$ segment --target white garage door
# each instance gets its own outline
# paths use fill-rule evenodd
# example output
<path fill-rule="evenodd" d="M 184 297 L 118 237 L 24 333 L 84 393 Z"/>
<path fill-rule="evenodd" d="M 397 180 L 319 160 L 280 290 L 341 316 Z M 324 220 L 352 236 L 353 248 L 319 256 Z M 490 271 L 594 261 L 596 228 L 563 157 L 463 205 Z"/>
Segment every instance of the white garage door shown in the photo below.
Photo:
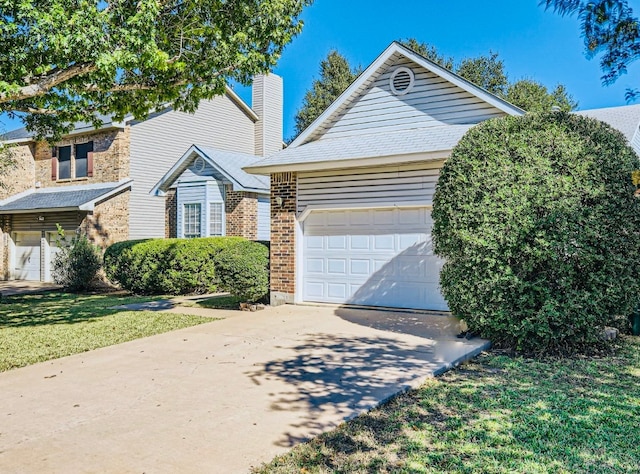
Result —
<path fill-rule="evenodd" d="M 15 234 L 15 248 L 16 252 L 14 278 L 18 280 L 23 280 L 40 281 L 41 255 L 41 232 L 23 232 Z"/>
<path fill-rule="evenodd" d="M 431 240 L 432 221 L 428 208 L 352 210 L 312 212 L 304 222 L 303 269 L 303 300 L 310 302 L 342 303 L 403 308 L 442 310 L 448 309 L 439 289 L 439 274 L 443 261 L 433 254 Z"/>

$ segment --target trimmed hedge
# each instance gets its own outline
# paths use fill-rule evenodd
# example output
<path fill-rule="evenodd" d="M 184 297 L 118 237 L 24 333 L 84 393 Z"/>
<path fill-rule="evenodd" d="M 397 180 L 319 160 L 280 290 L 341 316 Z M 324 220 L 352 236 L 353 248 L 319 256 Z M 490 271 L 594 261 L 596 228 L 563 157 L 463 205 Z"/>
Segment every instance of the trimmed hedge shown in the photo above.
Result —
<path fill-rule="evenodd" d="M 238 246 L 246 251 L 248 255 L 260 255 L 260 249 L 267 249 L 263 245 L 237 237 L 213 237 L 193 239 L 154 239 L 120 242 L 111 246 L 106 250 L 104 258 L 104 267 L 107 277 L 124 288 L 137 294 L 186 294 L 212 292 L 220 288 L 220 281 L 217 275 L 217 258 L 222 251 Z M 245 264 L 250 264 L 258 290 L 248 291 L 252 295 L 262 291 L 264 275 L 268 278 L 267 261 L 261 260 L 256 264 L 245 258 Z M 233 293 L 233 278 L 227 277 L 225 272 L 225 289 Z M 247 294 L 247 282 L 240 282 L 243 294 Z M 229 257 L 224 256 L 225 268 L 229 266 Z M 236 252 L 237 258 L 243 257 Z"/>
<path fill-rule="evenodd" d="M 492 340 L 496 345 L 530 353 L 568 353 L 588 351 L 599 344 L 601 331 L 617 315 L 628 315 L 640 300 L 640 282 L 634 265 L 640 260 L 640 200 L 635 199 L 631 173 L 640 167 L 640 162 L 622 134 L 602 122 L 567 113 L 545 113 L 491 120 L 472 128 L 456 146 L 441 173 L 434 198 L 434 251 L 447 259 L 441 274 L 442 291 L 453 313 L 465 319 L 470 329 Z"/>
<path fill-rule="evenodd" d="M 269 258 L 269 249 L 263 244 L 250 241 L 243 241 L 222 249 L 215 257 L 215 265 L 218 279 L 220 283 L 220 288 L 246 301 L 256 302 L 265 298 L 268 292 L 269 280 L 268 270 Z"/>

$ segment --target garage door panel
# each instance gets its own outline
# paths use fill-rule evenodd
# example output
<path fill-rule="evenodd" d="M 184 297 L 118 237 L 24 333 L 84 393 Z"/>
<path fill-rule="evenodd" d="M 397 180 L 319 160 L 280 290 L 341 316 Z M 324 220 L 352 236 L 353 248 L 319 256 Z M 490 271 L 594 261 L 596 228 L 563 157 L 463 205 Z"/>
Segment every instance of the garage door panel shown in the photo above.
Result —
<path fill-rule="evenodd" d="M 347 236 L 333 236 L 329 236 L 327 240 L 326 248 L 329 250 L 347 250 Z"/>
<path fill-rule="evenodd" d="M 312 250 L 315 249 L 320 249 L 320 250 L 324 248 L 324 237 L 322 236 L 306 236 L 305 241 L 305 247 Z"/>
<path fill-rule="evenodd" d="M 348 287 L 347 283 L 327 283 L 327 296 L 331 299 L 342 301 L 348 297 L 347 287 Z"/>
<path fill-rule="evenodd" d="M 378 210 L 373 212 L 373 223 L 376 225 L 389 225 L 389 226 L 394 224 L 394 220 L 395 212 L 394 210 Z"/>
<path fill-rule="evenodd" d="M 448 309 L 439 290 L 439 275 L 443 262 L 433 254 L 431 236 L 430 211 L 426 208 L 406 209 L 312 212 L 305 223 L 304 240 L 303 299 L 307 301 L 424 309 Z M 330 222 L 349 222 L 348 227 L 340 229 L 329 225 Z"/>
<path fill-rule="evenodd" d="M 395 235 L 390 235 L 375 235 L 373 241 L 374 241 L 373 245 L 373 249 L 377 251 L 394 251 L 396 247 Z"/>
<path fill-rule="evenodd" d="M 362 211 L 351 211 L 349 221 L 352 226 L 368 226 L 370 223 L 370 210 L 366 210 Z"/>
<path fill-rule="evenodd" d="M 350 259 L 350 274 L 357 276 L 368 276 L 371 272 L 371 261 L 368 259 Z"/>
<path fill-rule="evenodd" d="M 345 258 L 335 259 L 337 258 L 328 258 L 327 261 L 327 271 L 329 274 L 345 276 L 347 275 L 347 259 Z"/>
<path fill-rule="evenodd" d="M 370 237 L 367 235 L 351 235 L 350 238 L 350 243 L 349 248 L 352 250 L 369 250 L 371 247 Z"/>
<path fill-rule="evenodd" d="M 305 262 L 305 267 L 308 273 L 312 273 L 323 274 L 324 272 L 324 259 L 320 258 L 307 258 Z"/>
<path fill-rule="evenodd" d="M 305 290 L 306 296 L 309 301 L 314 301 L 314 298 L 322 298 L 326 297 L 325 283 L 321 281 L 316 281 L 310 280 L 305 283 Z"/>

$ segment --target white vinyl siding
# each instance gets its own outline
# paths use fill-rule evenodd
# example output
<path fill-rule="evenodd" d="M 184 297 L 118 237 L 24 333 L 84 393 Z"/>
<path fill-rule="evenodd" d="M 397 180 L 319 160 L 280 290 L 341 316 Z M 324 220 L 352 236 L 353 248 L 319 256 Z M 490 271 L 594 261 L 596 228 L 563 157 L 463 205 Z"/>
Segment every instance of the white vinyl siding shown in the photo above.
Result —
<path fill-rule="evenodd" d="M 257 240 L 270 241 L 270 199 L 267 197 L 258 197 L 258 206 L 257 229 Z"/>
<path fill-rule="evenodd" d="M 194 238 L 201 237 L 201 203 L 190 203 L 188 204 L 184 204 L 183 217 L 183 236 L 186 238 Z"/>
<path fill-rule="evenodd" d="M 225 197 L 223 184 L 210 178 L 201 179 L 200 181 L 182 181 L 178 183 L 177 194 L 177 219 L 178 237 L 190 237 L 193 232 L 187 232 L 187 221 L 186 206 L 197 204 L 200 208 L 200 221 L 199 236 L 203 237 L 215 235 L 225 235 L 225 228 L 224 199 Z"/>
<path fill-rule="evenodd" d="M 350 206 L 359 207 L 365 204 L 373 207 L 392 204 L 415 203 L 431 204 L 436 185 L 443 162 L 439 161 L 430 161 L 387 167 L 354 169 L 347 172 L 331 171 L 300 173 L 298 179 L 298 211 L 302 212 L 309 206 L 328 208 L 342 208 Z"/>
<path fill-rule="evenodd" d="M 361 134 L 369 134 L 384 131 L 402 130 L 452 124 L 474 124 L 488 119 L 506 115 L 502 111 L 488 103 L 405 58 L 396 56 L 389 59 L 385 72 L 379 76 L 340 114 L 328 122 L 314 134 L 315 138 L 336 138 Z M 415 82 L 409 94 L 399 96 L 392 93 L 389 78 L 398 67 L 408 67 L 415 72 Z"/>
<path fill-rule="evenodd" d="M 207 101 L 202 101 L 197 111 L 193 114 L 171 111 L 162 112 L 152 116 L 146 121 L 134 123 L 131 127 L 130 164 L 130 176 L 134 181 L 132 187 L 129 207 L 130 239 L 161 237 L 165 236 L 165 200 L 148 194 L 150 190 L 188 149 L 193 143 L 229 150 L 253 154 L 255 149 L 255 129 L 253 120 L 230 99 L 226 95 Z"/>
<path fill-rule="evenodd" d="M 208 236 L 224 236 L 224 204 L 221 202 L 209 202 L 209 231 Z"/>

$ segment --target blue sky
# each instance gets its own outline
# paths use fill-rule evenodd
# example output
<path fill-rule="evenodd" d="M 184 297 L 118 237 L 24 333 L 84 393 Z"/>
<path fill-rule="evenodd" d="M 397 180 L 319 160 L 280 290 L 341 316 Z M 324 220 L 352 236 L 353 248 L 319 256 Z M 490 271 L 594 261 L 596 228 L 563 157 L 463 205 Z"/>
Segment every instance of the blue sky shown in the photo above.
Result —
<path fill-rule="evenodd" d="M 503 60 L 510 79 L 531 78 L 551 87 L 561 82 L 579 103 L 580 110 L 625 104 L 624 93 L 628 87 L 640 87 L 640 61 L 631 67 L 628 74 L 620 78 L 614 86 L 602 87 L 600 80 L 601 73 L 597 59 L 587 61 L 579 29 L 578 20 L 574 17 L 561 17 L 538 6 L 538 0 L 493 0 L 489 2 L 466 0 L 407 0 L 400 2 L 373 0 L 317 0 L 303 14 L 305 25 L 303 32 L 287 47 L 275 72 L 283 77 L 285 86 L 285 139 L 293 135 L 295 111 L 300 107 L 305 92 L 318 76 L 319 64 L 331 49 L 337 49 L 355 65 L 367 66 L 394 40 L 412 37 L 436 46 L 443 54 L 459 59 L 487 53 L 491 50 L 498 53 Z M 19 123 L 0 118 L 1 125 L 8 130 L 18 127 Z M 250 104 L 250 91 L 238 90 L 239 94 Z M 640 0 L 631 0 L 630 4 L 636 11 L 640 10 Z"/>
<path fill-rule="evenodd" d="M 394 40 L 412 37 L 435 46 L 443 53 L 456 59 L 484 54 L 491 50 L 500 54 L 510 79 L 533 78 L 550 87 L 562 82 L 579 103 L 580 110 L 625 104 L 624 93 L 628 87 L 640 87 L 640 62 L 631 67 L 628 74 L 620 78 L 614 86 L 603 87 L 600 81 L 601 73 L 597 59 L 586 60 L 577 18 L 560 16 L 537 5 L 539 0 L 493 0 L 489 2 L 466 0 L 407 0 L 400 2 L 373 0 L 317 0 L 303 15 L 305 26 L 303 32 L 287 47 L 275 72 L 285 79 L 285 138 L 293 134 L 294 116 L 314 78 L 318 77 L 319 64 L 331 49 L 337 49 L 353 63 L 366 67 Z M 640 1 L 634 0 L 628 2 L 636 11 L 640 10 Z M 249 98 L 244 91 L 239 91 L 242 96 Z"/>

